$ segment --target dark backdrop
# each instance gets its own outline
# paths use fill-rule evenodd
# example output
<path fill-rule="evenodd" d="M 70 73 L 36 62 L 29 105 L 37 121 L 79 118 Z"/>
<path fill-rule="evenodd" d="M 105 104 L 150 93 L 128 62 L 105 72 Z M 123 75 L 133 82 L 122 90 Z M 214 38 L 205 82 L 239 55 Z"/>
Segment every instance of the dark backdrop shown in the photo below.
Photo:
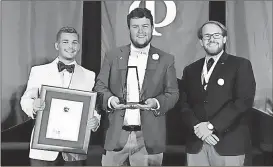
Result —
<path fill-rule="evenodd" d="M 98 75 L 100 70 L 101 58 L 101 2 L 95 1 L 85 1 L 83 7 L 83 14 L 82 47 L 83 45 L 82 52 L 82 63 L 83 67 L 93 71 Z M 179 105 L 176 105 L 175 108 L 168 112 L 167 117 L 167 145 L 184 145 L 185 141 L 186 130 L 185 127 L 181 121 L 181 116 L 179 110 Z M 209 19 L 218 21 L 225 25 L 225 1 L 210 1 L 209 6 Z M 92 144 L 103 144 L 103 138 L 102 127 L 99 130 L 92 139 Z M 180 82 L 179 78 L 178 80 L 179 84 Z"/>

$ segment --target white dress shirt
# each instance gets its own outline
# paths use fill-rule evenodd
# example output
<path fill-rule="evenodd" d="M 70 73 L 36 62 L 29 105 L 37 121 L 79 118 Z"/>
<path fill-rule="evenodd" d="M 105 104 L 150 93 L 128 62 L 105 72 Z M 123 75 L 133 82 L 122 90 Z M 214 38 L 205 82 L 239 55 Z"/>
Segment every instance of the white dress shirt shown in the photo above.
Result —
<path fill-rule="evenodd" d="M 131 44 L 130 53 L 128 63 L 128 67 L 131 66 L 137 66 L 138 75 L 139 77 L 139 82 L 135 76 L 134 73 L 130 74 L 128 72 L 127 79 L 127 92 L 128 92 L 126 100 L 130 102 L 139 102 L 139 94 L 138 85 L 137 81 L 139 84 L 140 91 L 141 90 L 145 74 L 147 63 L 148 57 L 148 53 L 150 48 L 150 44 L 145 47 L 140 49 L 133 46 L 135 45 Z M 126 109 L 124 119 L 124 125 L 141 125 L 140 113 L 140 109 Z"/>
<path fill-rule="evenodd" d="M 60 74 L 61 79 L 62 83 L 62 87 L 67 88 L 69 88 L 73 74 L 74 73 L 69 73 L 65 68 L 63 71 L 59 72 Z M 74 59 L 74 61 L 68 64 L 65 65 L 70 65 L 74 64 L 75 66 L 76 62 Z M 59 58 L 58 57 L 56 62 L 58 63 L 59 62 Z"/>
<path fill-rule="evenodd" d="M 130 53 L 128 61 L 128 66 L 137 66 L 138 73 L 139 79 L 139 85 L 141 91 L 145 75 L 147 63 L 149 50 L 150 48 L 150 44 L 143 48 L 136 48 L 132 43 L 130 46 Z M 137 79 L 132 75 L 128 74 L 127 83 L 127 99 L 125 100 L 132 102 L 139 102 L 139 94 L 140 92 L 136 89 L 138 86 L 136 81 L 133 81 Z M 141 125 L 140 114 L 140 110 L 138 109 L 126 109 L 124 119 L 124 125 Z M 108 100 L 108 107 L 111 108 L 111 104 L 110 103 L 113 96 L 111 96 Z M 159 109 L 160 105 L 157 99 L 153 98 L 156 100 L 157 105 L 157 109 Z"/>
<path fill-rule="evenodd" d="M 217 63 L 223 52 L 223 49 L 220 53 L 214 56 L 210 56 L 206 55 L 203 67 L 201 78 L 202 86 L 204 83 L 203 84 L 204 80 L 207 84 L 209 81 L 209 79 Z M 215 59 L 214 60 L 214 62 L 209 71 L 207 70 L 207 66 L 208 60 L 211 58 Z M 206 87 L 205 88 L 206 90 Z"/>

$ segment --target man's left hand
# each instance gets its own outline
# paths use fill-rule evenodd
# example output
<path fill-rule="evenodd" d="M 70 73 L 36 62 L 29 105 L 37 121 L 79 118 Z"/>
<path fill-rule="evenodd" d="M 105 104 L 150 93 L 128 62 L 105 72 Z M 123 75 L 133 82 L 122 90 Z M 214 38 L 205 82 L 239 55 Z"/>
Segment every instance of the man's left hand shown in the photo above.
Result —
<path fill-rule="evenodd" d="M 198 138 L 200 138 L 202 141 L 214 132 L 213 131 L 209 130 L 207 126 L 208 122 L 202 122 L 194 126 L 194 132 Z"/>
<path fill-rule="evenodd" d="M 138 104 L 137 105 L 140 109 L 147 110 L 156 109 L 157 108 L 157 104 L 156 100 L 152 98 L 148 98 L 145 102 L 145 104 L 144 105 Z"/>
<path fill-rule="evenodd" d="M 92 118 L 87 121 L 87 128 L 93 130 L 94 131 L 97 127 L 99 125 L 99 121 L 97 117 L 93 116 Z"/>

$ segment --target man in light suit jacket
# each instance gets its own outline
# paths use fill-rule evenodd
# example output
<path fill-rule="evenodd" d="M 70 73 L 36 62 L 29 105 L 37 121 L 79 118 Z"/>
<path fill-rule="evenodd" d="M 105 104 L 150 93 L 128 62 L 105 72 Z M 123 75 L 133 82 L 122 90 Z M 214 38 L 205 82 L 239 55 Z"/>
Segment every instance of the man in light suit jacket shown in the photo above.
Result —
<path fill-rule="evenodd" d="M 165 149 L 166 133 L 166 115 L 167 111 L 174 107 L 178 99 L 179 94 L 176 76 L 176 72 L 174 66 L 174 57 L 150 45 L 152 37 L 153 25 L 153 18 L 150 11 L 145 8 L 135 8 L 127 17 L 127 22 L 130 33 L 131 44 L 114 49 L 106 54 L 101 70 L 96 82 L 94 90 L 99 94 L 98 101 L 105 112 L 106 110 L 105 129 L 106 137 L 104 145 L 105 152 L 102 158 L 102 166 L 120 166 L 125 164 L 129 161 L 131 166 L 161 165 L 162 161 L 163 153 Z M 137 104 L 135 109 L 125 109 L 127 105 L 122 102 L 132 99 L 143 103 Z M 135 72 L 129 74 L 129 69 L 127 75 L 127 68 L 131 66 L 137 67 L 137 72 L 138 78 Z M 139 85 L 139 91 L 134 91 L 137 90 Z"/>
<path fill-rule="evenodd" d="M 187 154 L 187 162 L 189 166 L 241 166 L 244 164 L 245 154 L 251 146 L 247 117 L 247 111 L 252 107 L 255 94 L 256 85 L 252 68 L 250 61 L 244 58 L 234 56 L 226 53 L 223 49 L 227 39 L 227 31 L 224 25 L 215 21 L 209 21 L 202 25 L 198 32 L 198 36 L 200 40 L 201 45 L 207 53 L 205 57 L 189 65 L 185 68 L 183 73 L 181 90 L 182 110 L 182 114 L 184 121 L 187 125 L 191 133 L 188 137 L 186 146 Z"/>
<path fill-rule="evenodd" d="M 76 63 L 75 58 L 78 53 L 80 49 L 79 39 L 79 35 L 74 28 L 70 27 L 62 27 L 57 34 L 57 40 L 55 44 L 55 47 L 58 52 L 58 57 L 52 62 L 48 64 L 37 66 L 32 67 L 27 85 L 27 89 L 21 99 L 21 106 L 24 112 L 30 117 L 34 120 L 34 116 L 37 112 L 41 112 L 44 108 L 44 102 L 41 101 L 38 95 L 41 87 L 41 85 L 47 85 L 72 89 L 76 89 L 86 91 L 92 91 L 95 81 L 95 73 L 84 68 Z M 61 164 L 73 166 L 78 166 L 83 165 L 84 161 L 87 157 L 87 155 L 76 154 L 70 153 L 61 153 L 54 151 L 50 151 L 34 149 L 30 148 L 30 152 L 29 154 L 31 165 L 36 166 L 60 165 Z M 95 110 L 94 115 L 91 119 L 87 121 L 87 128 L 91 129 L 92 131 L 96 131 L 99 126 L 100 116 Z M 31 142 L 32 143 L 33 132 L 32 131 Z"/>

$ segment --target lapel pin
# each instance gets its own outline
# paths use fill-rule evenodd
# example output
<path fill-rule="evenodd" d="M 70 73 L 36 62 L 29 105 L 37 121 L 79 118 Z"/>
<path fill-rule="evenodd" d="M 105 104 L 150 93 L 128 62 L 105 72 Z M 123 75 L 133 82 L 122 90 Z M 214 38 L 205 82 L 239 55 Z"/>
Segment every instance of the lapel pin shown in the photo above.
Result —
<path fill-rule="evenodd" d="M 122 59 L 122 57 L 119 58 Z"/>
<path fill-rule="evenodd" d="M 153 54 L 152 56 L 153 60 L 158 60 L 159 59 L 159 55 L 157 54 Z"/>
<path fill-rule="evenodd" d="M 217 85 L 223 86 L 224 84 L 224 79 L 220 78 L 221 79 L 218 79 L 217 83 L 219 84 Z"/>

